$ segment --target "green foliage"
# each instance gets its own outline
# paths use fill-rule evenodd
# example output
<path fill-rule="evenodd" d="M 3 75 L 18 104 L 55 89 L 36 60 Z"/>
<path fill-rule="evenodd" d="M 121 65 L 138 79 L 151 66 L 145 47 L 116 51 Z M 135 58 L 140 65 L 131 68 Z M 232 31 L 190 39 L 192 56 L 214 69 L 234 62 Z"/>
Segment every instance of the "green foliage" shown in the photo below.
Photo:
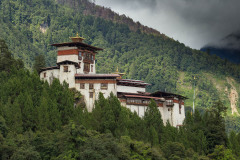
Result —
<path fill-rule="evenodd" d="M 0 159 L 207 159 L 206 154 L 211 158 L 218 158 L 233 159 L 239 155 L 240 134 L 231 134 L 229 140 L 226 134 L 223 116 L 226 109 L 222 103 L 218 102 L 207 112 L 203 111 L 203 115 L 196 111 L 193 115 L 188 112 L 184 127 L 174 128 L 168 122 L 165 127 L 161 119 L 161 115 L 154 101 L 151 102 L 144 117 L 140 118 L 136 113 L 132 113 L 129 109 L 122 107 L 117 99 L 113 94 L 107 99 L 101 93 L 92 114 L 83 109 L 84 104 L 76 102 L 82 97 L 78 93 L 69 90 L 67 84 L 61 84 L 56 78 L 50 86 L 39 79 L 38 74 L 24 69 L 22 61 L 14 59 L 13 56 L 23 60 L 27 68 L 32 68 L 36 56 L 35 67 L 36 71 L 43 66 L 43 57 L 36 55 L 45 55 L 47 66 L 52 65 L 56 62 L 56 50 L 48 44 L 69 41 L 68 37 L 73 35 L 78 31 L 85 39 L 86 43 L 105 48 L 105 52 L 100 52 L 97 56 L 97 66 L 98 72 L 113 72 L 118 64 L 122 72 L 129 73 L 124 77 L 144 80 L 152 84 L 147 90 L 183 91 L 176 87 L 180 70 L 188 74 L 184 81 L 193 85 L 191 79 L 193 74 L 207 72 L 215 75 L 239 77 L 239 66 L 230 63 L 226 63 L 218 58 L 199 51 L 190 49 L 182 44 L 165 37 L 149 35 L 138 32 L 131 32 L 127 25 L 115 23 L 91 16 L 82 15 L 82 5 L 77 11 L 59 4 L 52 0 L 34 0 L 30 1 L 20 0 L 2 0 L 0 4 L 0 36 L 5 39 L 13 55 L 12 55 L 4 41 L 0 40 L 0 132 Z M 218 93 L 211 81 L 200 78 L 196 83 L 199 91 L 197 105 L 203 109 L 212 106 L 213 102 L 219 98 Z M 69 1 L 75 5 L 76 0 Z M 46 32 L 42 32 L 46 28 Z"/>
<path fill-rule="evenodd" d="M 41 68 L 47 67 L 46 66 L 46 64 L 44 55 L 39 55 L 35 57 L 35 60 L 33 65 L 33 69 L 37 71 L 39 73 Z"/>
<path fill-rule="evenodd" d="M 216 148 L 215 148 L 213 153 L 208 155 L 209 158 L 217 160 L 235 160 L 234 155 L 233 155 L 231 150 L 229 149 L 224 149 L 226 148 L 222 145 L 217 145 Z"/>

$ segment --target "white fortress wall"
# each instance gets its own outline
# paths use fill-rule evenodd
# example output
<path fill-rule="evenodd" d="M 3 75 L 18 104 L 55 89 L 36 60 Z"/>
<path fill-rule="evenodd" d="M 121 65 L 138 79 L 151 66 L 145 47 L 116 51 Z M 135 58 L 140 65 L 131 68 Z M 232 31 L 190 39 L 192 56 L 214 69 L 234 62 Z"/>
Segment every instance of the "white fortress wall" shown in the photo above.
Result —
<path fill-rule="evenodd" d="M 58 55 L 57 58 L 57 63 L 61 62 L 66 60 L 71 61 L 78 63 L 79 59 L 78 61 L 78 55 Z"/>
<path fill-rule="evenodd" d="M 47 81 L 50 85 L 51 84 L 54 78 L 59 78 L 59 69 L 54 69 L 50 70 L 42 71 L 40 74 L 40 79 L 43 80 Z M 45 73 L 45 78 L 44 76 Z"/>
<path fill-rule="evenodd" d="M 117 85 L 117 92 L 133 93 L 144 92 L 146 91 L 146 89 L 141 87 L 137 87 L 127 86 Z"/>
<path fill-rule="evenodd" d="M 62 84 L 65 80 L 69 85 L 69 88 L 75 88 L 75 81 L 76 67 L 72 64 L 66 64 L 64 65 L 60 65 L 60 72 L 59 72 L 60 74 L 59 79 Z M 68 70 L 66 73 L 64 70 L 65 65 L 67 68 L 68 66 Z"/>
<path fill-rule="evenodd" d="M 76 89 L 81 92 L 82 95 L 84 95 L 84 99 L 86 104 L 86 106 L 89 112 L 91 112 L 94 106 L 95 102 L 95 100 L 98 100 L 99 95 L 100 91 L 106 99 L 107 98 L 110 96 L 111 92 L 116 96 L 117 92 L 116 91 L 116 83 L 108 83 L 108 88 L 106 89 L 101 89 L 101 83 L 91 83 L 94 85 L 93 89 L 89 89 L 89 85 L 91 82 L 90 80 L 88 83 L 84 83 L 85 86 L 84 89 L 80 89 L 80 84 L 82 83 L 77 83 L 76 85 Z M 90 94 L 93 94 L 93 96 L 91 99 Z"/>

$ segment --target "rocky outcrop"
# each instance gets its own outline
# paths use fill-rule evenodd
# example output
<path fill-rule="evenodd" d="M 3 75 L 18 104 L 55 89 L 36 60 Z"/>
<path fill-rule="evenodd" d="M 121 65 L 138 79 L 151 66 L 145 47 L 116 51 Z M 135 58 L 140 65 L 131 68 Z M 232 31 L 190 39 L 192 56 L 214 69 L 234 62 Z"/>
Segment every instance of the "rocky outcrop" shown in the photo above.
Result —
<path fill-rule="evenodd" d="M 230 93 L 229 91 L 228 96 L 230 102 L 232 113 L 233 116 L 235 114 L 239 116 L 239 114 L 237 108 L 238 96 L 239 96 L 237 91 L 236 88 L 233 83 L 234 81 L 233 79 L 229 78 L 227 78 L 227 82 L 231 85 Z"/>

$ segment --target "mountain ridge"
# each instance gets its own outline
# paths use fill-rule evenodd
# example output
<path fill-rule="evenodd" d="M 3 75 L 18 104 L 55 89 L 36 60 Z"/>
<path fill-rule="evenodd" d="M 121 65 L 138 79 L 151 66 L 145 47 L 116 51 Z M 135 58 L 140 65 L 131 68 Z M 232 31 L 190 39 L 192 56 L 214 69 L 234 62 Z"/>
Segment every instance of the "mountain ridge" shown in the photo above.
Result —
<path fill-rule="evenodd" d="M 93 2 L 91 2 L 87 0 L 56 0 L 56 2 L 62 5 L 67 5 L 76 10 L 78 10 L 79 5 L 83 11 L 81 12 L 85 15 L 90 15 L 98 17 L 115 22 L 121 24 L 127 24 L 129 27 L 131 31 L 137 32 L 138 30 L 142 32 L 142 33 L 153 34 L 151 35 L 162 36 L 168 38 L 165 34 L 161 33 L 155 29 L 152 28 L 141 24 L 140 22 L 134 22 L 131 18 L 126 16 L 125 14 L 121 15 L 120 15 L 113 11 L 109 8 L 102 6 L 97 5 Z"/>
<path fill-rule="evenodd" d="M 207 53 L 216 55 L 222 58 L 222 59 L 226 59 L 234 63 L 239 64 L 240 62 L 240 32 L 238 31 L 239 32 L 232 33 L 226 36 L 220 40 L 206 45 L 199 50 L 206 52 L 208 52 Z"/>

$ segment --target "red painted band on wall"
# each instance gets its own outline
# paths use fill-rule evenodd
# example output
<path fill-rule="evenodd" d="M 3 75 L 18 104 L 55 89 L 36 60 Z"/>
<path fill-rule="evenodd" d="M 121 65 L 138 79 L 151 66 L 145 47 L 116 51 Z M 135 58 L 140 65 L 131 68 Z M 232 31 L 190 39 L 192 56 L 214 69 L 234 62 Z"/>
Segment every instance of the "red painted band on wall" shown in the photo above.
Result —
<path fill-rule="evenodd" d="M 58 55 L 78 55 L 78 50 L 76 49 L 72 49 L 70 50 L 64 50 L 58 51 Z"/>

